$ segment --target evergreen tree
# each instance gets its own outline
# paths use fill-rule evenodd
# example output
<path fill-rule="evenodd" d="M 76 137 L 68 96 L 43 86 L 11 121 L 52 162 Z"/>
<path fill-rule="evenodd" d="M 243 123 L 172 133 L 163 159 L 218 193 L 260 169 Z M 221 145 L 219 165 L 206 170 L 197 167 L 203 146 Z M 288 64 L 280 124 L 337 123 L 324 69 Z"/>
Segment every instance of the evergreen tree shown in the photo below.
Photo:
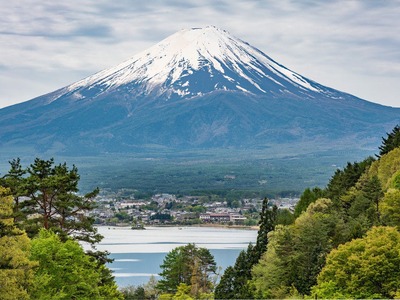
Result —
<path fill-rule="evenodd" d="M 321 189 L 317 187 L 313 188 L 315 189 L 306 188 L 302 194 L 299 201 L 298 202 L 295 207 L 294 214 L 295 218 L 299 217 L 302 212 L 306 211 L 307 207 L 318 199 L 323 197 L 324 193 L 325 192 Z"/>
<path fill-rule="evenodd" d="M 219 284 L 217 286 L 215 292 L 215 299 L 245 299 L 253 297 L 253 292 L 249 282 L 251 280 L 252 276 L 251 270 L 258 262 L 267 248 L 268 242 L 268 236 L 269 232 L 273 231 L 277 221 L 277 214 L 278 210 L 276 206 L 270 208 L 268 198 L 264 198 L 262 205 L 262 209 L 260 213 L 259 229 L 257 237 L 257 241 L 254 247 L 251 243 L 246 250 L 241 251 L 235 263 L 234 267 L 227 268 L 224 273 Z"/>
<path fill-rule="evenodd" d="M 337 169 L 328 184 L 326 189 L 326 193 L 324 196 L 332 200 L 336 205 L 340 206 L 340 197 L 344 195 L 349 189 L 355 185 L 360 178 L 363 173 L 368 169 L 375 160 L 373 157 L 369 157 L 361 162 L 356 162 L 352 163 L 348 162 L 346 166 L 343 170 Z"/>
<path fill-rule="evenodd" d="M 234 267 L 228 267 L 221 278 L 220 282 L 217 286 L 215 290 L 215 299 L 248 299 L 253 298 L 252 289 L 248 282 L 251 278 L 251 270 L 253 266 L 258 262 L 253 260 L 255 258 L 253 245 L 249 244 L 247 250 L 242 250 L 239 255 L 235 262 Z"/>
<path fill-rule="evenodd" d="M 271 210 L 269 207 L 269 202 L 268 198 L 264 198 L 262 205 L 262 209 L 260 215 L 259 228 L 257 236 L 257 240 L 253 250 L 253 261 L 258 262 L 264 252 L 266 251 L 268 243 L 268 233 L 274 230 L 276 223 L 277 211 L 277 207 L 273 206 Z"/>
<path fill-rule="evenodd" d="M 93 199 L 98 193 L 98 188 L 82 197 L 77 194 L 78 190 L 78 184 L 80 177 L 77 169 L 74 165 L 70 170 L 64 162 L 64 164 L 54 165 L 54 159 L 46 160 L 36 158 L 34 162 L 30 167 L 23 169 L 18 158 L 10 162 L 11 168 L 9 172 L 2 179 L 2 184 L 9 187 L 14 196 L 14 201 L 15 217 L 18 222 L 18 226 L 26 230 L 28 234 L 32 237 L 36 235 L 40 228 L 51 229 L 59 234 L 62 239 L 66 240 L 68 236 L 72 236 L 76 239 L 94 244 L 102 239 L 93 226 L 94 220 L 85 214 L 95 207 Z M 21 196 L 25 196 L 25 200 L 21 202 Z"/>
<path fill-rule="evenodd" d="M 162 270 L 160 274 L 162 278 L 158 282 L 157 288 L 163 293 L 173 294 L 177 292 L 178 287 L 182 284 L 186 284 L 190 288 L 192 296 L 197 297 L 201 294 L 210 293 L 213 288 L 210 276 L 216 272 L 216 264 L 214 258 L 207 248 L 199 248 L 192 244 L 188 244 L 188 245 L 175 248 L 168 253 L 164 259 L 163 264 L 160 266 Z"/>
<path fill-rule="evenodd" d="M 26 174 L 26 170 L 22 168 L 19 158 L 9 161 L 10 167 L 9 173 L 2 178 L 0 178 L 0 184 L 5 187 L 6 187 L 10 190 L 11 194 L 14 198 L 14 203 L 13 207 L 14 215 L 14 221 L 17 225 L 23 218 L 23 215 L 21 211 L 23 207 L 24 203 L 20 199 L 26 195 L 25 186 L 25 180 L 24 175 Z"/>
<path fill-rule="evenodd" d="M 236 273 L 234 267 L 230 266 L 229 266 L 225 269 L 224 273 L 221 278 L 219 283 L 216 287 L 215 292 L 215 299 L 236 299 L 235 293 L 236 281 L 235 282 L 236 277 Z M 237 261 L 240 258 L 238 257 Z"/>
<path fill-rule="evenodd" d="M 376 156 L 380 158 L 383 154 L 384 155 L 388 153 L 392 150 L 398 147 L 400 147 L 400 126 L 396 125 L 393 129 L 392 132 L 388 133 L 386 138 L 382 137 L 382 145 L 379 147 L 380 153 Z"/>

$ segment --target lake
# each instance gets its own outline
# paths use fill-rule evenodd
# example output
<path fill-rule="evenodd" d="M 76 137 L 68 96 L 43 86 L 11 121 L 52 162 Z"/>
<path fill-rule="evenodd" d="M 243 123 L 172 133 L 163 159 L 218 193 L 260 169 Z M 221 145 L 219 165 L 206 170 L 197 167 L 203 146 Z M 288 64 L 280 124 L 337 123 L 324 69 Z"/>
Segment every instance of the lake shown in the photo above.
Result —
<path fill-rule="evenodd" d="M 102 251 L 107 250 L 112 254 L 109 257 L 114 259 L 114 262 L 108 265 L 113 272 L 117 283 L 120 287 L 131 285 L 138 285 L 145 284 L 149 279 L 152 274 L 158 278 L 157 274 L 161 271 L 160 267 L 166 254 L 176 247 L 185 245 L 189 243 L 194 243 L 199 247 L 208 248 L 214 257 L 218 267 L 221 267 L 221 273 L 228 265 L 233 265 L 237 257 L 241 250 L 246 249 L 250 242 L 255 243 L 257 235 L 257 230 L 250 230 L 204 227 L 147 227 L 146 230 L 131 230 L 130 228 L 112 227 L 98 227 L 98 232 L 105 237 L 100 244 L 98 244 L 97 249 Z"/>

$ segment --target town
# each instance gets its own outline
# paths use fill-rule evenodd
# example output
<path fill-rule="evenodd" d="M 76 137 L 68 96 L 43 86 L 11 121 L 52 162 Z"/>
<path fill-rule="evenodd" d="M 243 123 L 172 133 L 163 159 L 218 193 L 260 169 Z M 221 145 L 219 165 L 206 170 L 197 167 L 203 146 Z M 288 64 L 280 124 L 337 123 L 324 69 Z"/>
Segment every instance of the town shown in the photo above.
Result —
<path fill-rule="evenodd" d="M 90 214 L 95 220 L 95 224 L 99 225 L 118 226 L 130 226 L 134 229 L 144 229 L 145 226 L 166 225 L 185 225 L 218 224 L 230 226 L 256 226 L 258 223 L 259 213 L 261 209 L 263 199 L 254 198 L 250 199 L 231 200 L 218 197 L 214 195 L 204 196 L 179 196 L 166 193 L 156 194 L 147 199 L 135 199 L 134 194 L 129 195 L 129 191 L 123 189 L 115 193 L 108 191 L 103 191 L 96 198 L 97 208 L 93 210 Z M 299 199 L 296 197 L 287 197 L 283 198 L 270 199 L 269 204 L 272 208 L 275 204 L 278 209 L 293 212 L 295 206 Z"/>

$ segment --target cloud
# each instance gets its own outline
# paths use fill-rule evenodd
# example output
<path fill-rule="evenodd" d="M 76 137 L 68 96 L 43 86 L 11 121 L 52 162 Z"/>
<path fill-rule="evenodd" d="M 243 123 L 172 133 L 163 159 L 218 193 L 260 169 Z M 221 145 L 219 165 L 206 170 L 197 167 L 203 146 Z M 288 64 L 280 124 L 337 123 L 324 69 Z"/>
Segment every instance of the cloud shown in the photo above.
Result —
<path fill-rule="evenodd" d="M 261 50 L 278 62 L 299 73 L 323 84 L 352 93 L 360 97 L 385 103 L 400 106 L 400 87 L 395 82 L 400 80 L 400 23 L 400 2 L 391 0 L 378 2 L 357 0 L 339 1 L 251 0 L 203 0 L 142 1 L 122 0 L 117 1 L 97 0 L 67 1 L 61 2 L 48 0 L 5 1 L 0 8 L 0 42 L 3 46 L 0 61 L 0 107 L 49 92 L 105 68 L 113 66 L 144 50 L 171 34 L 183 28 L 213 25 L 224 29 Z"/>

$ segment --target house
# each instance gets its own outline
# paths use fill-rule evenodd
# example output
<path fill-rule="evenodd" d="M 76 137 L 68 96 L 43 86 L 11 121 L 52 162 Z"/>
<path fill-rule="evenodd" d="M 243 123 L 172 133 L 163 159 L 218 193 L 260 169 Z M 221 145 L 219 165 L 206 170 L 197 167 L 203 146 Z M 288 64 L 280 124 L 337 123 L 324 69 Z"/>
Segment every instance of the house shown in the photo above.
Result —
<path fill-rule="evenodd" d="M 217 223 L 226 223 L 230 221 L 230 216 L 229 214 L 219 213 L 203 213 L 205 214 L 200 214 L 200 220 L 204 221 L 202 222 Z"/>

